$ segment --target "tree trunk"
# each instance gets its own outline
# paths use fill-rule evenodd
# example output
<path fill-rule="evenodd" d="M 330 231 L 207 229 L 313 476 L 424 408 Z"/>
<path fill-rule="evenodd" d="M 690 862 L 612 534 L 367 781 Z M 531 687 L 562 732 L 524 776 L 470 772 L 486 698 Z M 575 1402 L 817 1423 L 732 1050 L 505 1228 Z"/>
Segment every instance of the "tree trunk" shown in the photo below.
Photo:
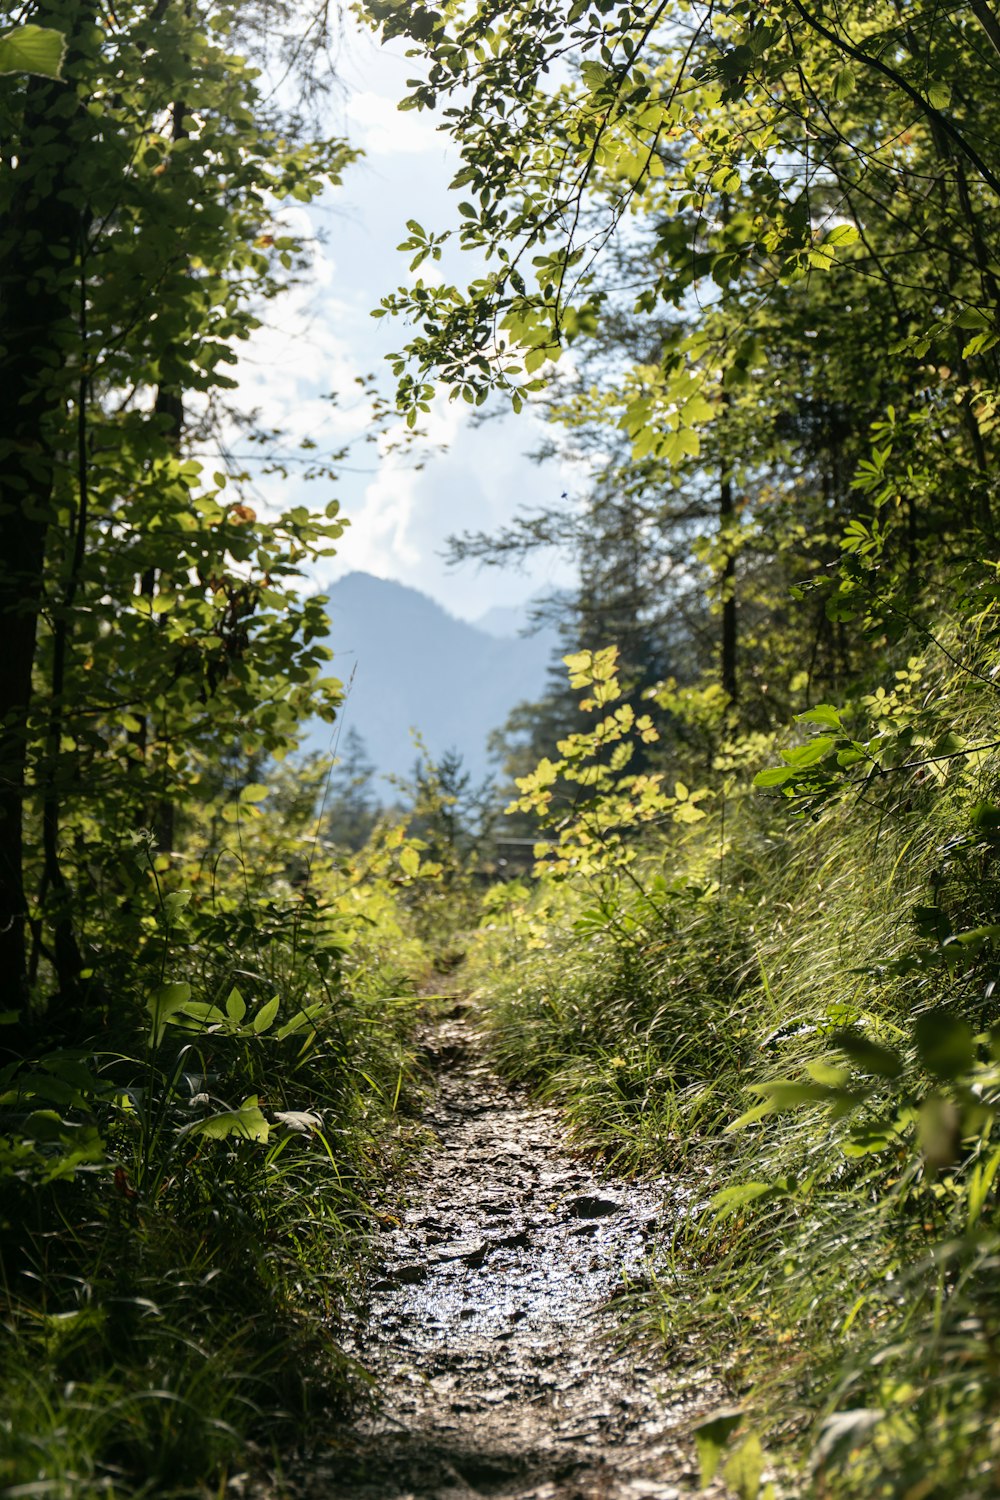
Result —
<path fill-rule="evenodd" d="M 75 87 L 70 82 L 33 79 L 29 82 L 21 135 L 13 147 L 18 157 L 12 201 L 0 242 L 0 410 L 0 816 L 0 992 L 4 1008 L 19 1008 L 27 1001 L 25 928 L 28 916 L 24 880 L 24 810 L 31 732 L 29 725 L 38 620 L 42 605 L 46 548 L 55 473 L 56 418 L 64 411 L 68 386 L 64 367 L 74 348 L 73 295 L 81 216 L 72 188 L 81 143 L 76 139 Z M 30 18 L 44 25 L 49 17 L 44 6 Z"/>
<path fill-rule="evenodd" d="M 737 648 L 737 605 L 735 587 L 736 562 L 735 547 L 732 536 L 734 511 L 731 474 L 724 467 L 720 485 L 720 503 L 719 507 L 720 539 L 725 552 L 725 558 L 721 574 L 722 625 L 721 632 L 721 684 L 731 704 L 735 705 L 738 699 Z"/>

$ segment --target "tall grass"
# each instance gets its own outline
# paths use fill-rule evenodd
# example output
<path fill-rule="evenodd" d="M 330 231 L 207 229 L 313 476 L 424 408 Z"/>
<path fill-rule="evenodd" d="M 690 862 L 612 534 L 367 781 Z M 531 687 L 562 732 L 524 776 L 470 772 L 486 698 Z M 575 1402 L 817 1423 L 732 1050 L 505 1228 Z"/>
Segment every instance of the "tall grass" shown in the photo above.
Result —
<path fill-rule="evenodd" d="M 626 878 L 618 871 L 496 891 L 472 964 L 487 1038 L 501 1069 L 561 1104 L 577 1139 L 623 1169 L 676 1172 L 689 1204 L 664 1235 L 633 1307 L 635 1337 L 667 1348 L 675 1379 L 711 1364 L 746 1412 L 743 1430 L 761 1433 L 792 1473 L 793 1492 L 926 1498 L 995 1494 L 1000 1484 L 998 1230 L 995 1123 L 1000 1077 L 995 986 L 999 946 L 995 757 L 976 756 L 884 780 L 796 820 L 769 797 L 744 793 L 689 829 L 650 839 Z M 939 677 L 935 709 L 941 726 L 962 728 L 976 744 L 997 737 L 991 696 Z"/>

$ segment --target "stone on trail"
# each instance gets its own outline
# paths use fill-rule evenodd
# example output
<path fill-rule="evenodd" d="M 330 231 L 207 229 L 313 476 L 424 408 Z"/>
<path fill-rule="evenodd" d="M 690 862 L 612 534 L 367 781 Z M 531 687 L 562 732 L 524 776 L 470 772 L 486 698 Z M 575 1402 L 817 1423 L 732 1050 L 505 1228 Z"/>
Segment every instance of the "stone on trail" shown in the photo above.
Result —
<path fill-rule="evenodd" d="M 611 1199 L 594 1196 L 583 1195 L 574 1199 L 567 1205 L 571 1215 L 578 1218 L 587 1219 L 594 1219 L 606 1217 L 618 1213 L 621 1209 L 621 1204 Z"/>

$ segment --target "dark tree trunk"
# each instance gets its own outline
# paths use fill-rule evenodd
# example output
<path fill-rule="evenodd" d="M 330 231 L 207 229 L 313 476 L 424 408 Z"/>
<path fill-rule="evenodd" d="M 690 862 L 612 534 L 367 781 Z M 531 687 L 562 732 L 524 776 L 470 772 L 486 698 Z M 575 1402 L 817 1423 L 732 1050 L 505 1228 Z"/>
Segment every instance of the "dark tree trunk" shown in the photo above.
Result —
<path fill-rule="evenodd" d="M 71 83 L 33 79 L 28 83 L 23 128 L 14 148 L 18 158 L 12 202 L 0 241 L 0 529 L 0 1007 L 19 1008 L 27 1000 L 26 941 L 27 908 L 24 879 L 24 810 L 37 627 L 43 600 L 46 543 L 55 474 L 56 420 L 65 407 L 67 388 L 64 367 L 74 343 L 73 295 L 81 216 L 72 188 L 80 147 L 75 131 L 74 88 Z M 42 6 L 31 19 L 44 25 L 48 14 Z"/>
<path fill-rule="evenodd" d="M 721 684 L 731 703 L 735 705 L 738 699 L 737 651 L 737 604 L 735 588 L 736 561 L 733 537 L 734 506 L 731 475 L 724 468 L 721 481 L 719 513 L 721 542 L 725 551 L 725 558 L 721 574 L 722 619 L 721 638 Z"/>

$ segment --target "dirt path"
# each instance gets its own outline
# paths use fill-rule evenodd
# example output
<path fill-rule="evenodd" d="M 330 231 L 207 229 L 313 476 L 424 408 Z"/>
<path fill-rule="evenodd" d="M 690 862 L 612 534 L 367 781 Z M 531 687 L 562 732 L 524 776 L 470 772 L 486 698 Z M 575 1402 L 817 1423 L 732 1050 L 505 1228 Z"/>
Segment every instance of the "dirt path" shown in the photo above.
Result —
<path fill-rule="evenodd" d="M 426 1047 L 439 1084 L 424 1118 L 440 1144 L 422 1159 L 419 1179 L 408 1186 L 399 1224 L 385 1228 L 383 1268 L 371 1287 L 370 1321 L 356 1354 L 380 1382 L 383 1409 L 342 1439 L 311 1475 L 309 1494 L 355 1500 L 469 1500 L 486 1495 L 521 1500 L 668 1500 L 697 1492 L 690 1445 L 671 1434 L 720 1397 L 714 1390 L 671 1396 L 663 1369 L 620 1354 L 612 1341 L 621 1317 L 613 1296 L 646 1268 L 653 1235 L 670 1208 L 664 1189 L 605 1178 L 569 1153 L 557 1113 L 529 1105 L 507 1091 L 477 1057 L 470 1028 L 458 1014 L 436 1028 Z"/>

